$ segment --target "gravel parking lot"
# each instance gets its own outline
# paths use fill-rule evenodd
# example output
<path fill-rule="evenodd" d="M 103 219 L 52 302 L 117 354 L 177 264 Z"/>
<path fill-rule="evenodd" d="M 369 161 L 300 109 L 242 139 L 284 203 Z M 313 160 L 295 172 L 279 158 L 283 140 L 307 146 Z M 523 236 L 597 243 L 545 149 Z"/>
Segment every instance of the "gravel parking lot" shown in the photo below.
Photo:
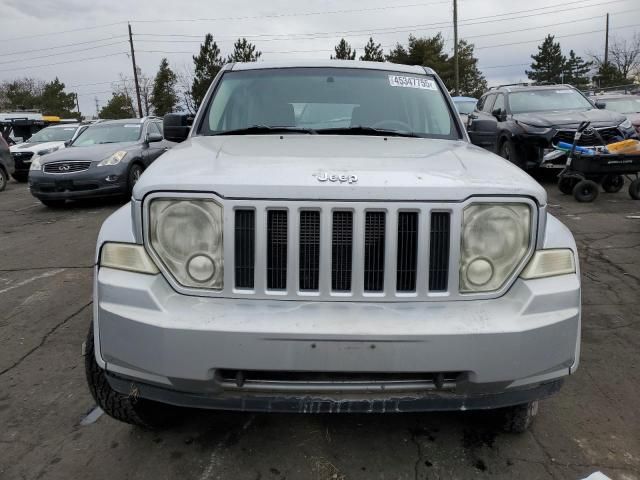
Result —
<path fill-rule="evenodd" d="M 523 435 L 505 435 L 496 430 L 489 415 L 470 412 L 416 415 L 282 415 L 191 412 L 185 422 L 167 431 L 147 432 L 92 413 L 94 403 L 85 384 L 81 348 L 91 317 L 92 261 L 99 225 L 119 204 L 90 203 L 59 210 L 47 209 L 32 197 L 24 184 L 11 183 L 0 197 L 0 479 L 173 479 L 339 479 L 532 478 L 577 479 L 599 470 L 615 479 L 640 479 L 640 202 L 633 202 L 626 193 L 604 194 L 593 204 L 578 204 L 572 197 L 562 196 L 549 182 L 550 210 L 572 229 L 581 250 L 584 307 L 581 367 L 568 381 L 560 395 L 543 402 L 534 429 Z"/>

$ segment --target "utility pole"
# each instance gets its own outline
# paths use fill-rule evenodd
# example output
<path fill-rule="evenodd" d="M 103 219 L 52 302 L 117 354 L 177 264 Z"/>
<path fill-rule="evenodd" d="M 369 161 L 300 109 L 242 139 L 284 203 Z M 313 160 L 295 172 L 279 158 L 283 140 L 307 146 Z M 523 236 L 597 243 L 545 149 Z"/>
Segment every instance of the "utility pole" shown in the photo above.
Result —
<path fill-rule="evenodd" d="M 458 31 L 457 8 L 457 0 L 453 0 L 453 15 L 454 37 L 454 71 L 455 83 L 454 90 L 455 96 L 459 96 L 459 70 L 458 47 Z"/>
<path fill-rule="evenodd" d="M 96 118 L 99 118 L 99 111 L 100 113 L 99 105 L 99 101 L 97 96 L 94 97 L 96 109 Z"/>
<path fill-rule="evenodd" d="M 130 22 L 128 25 L 129 39 L 131 51 L 132 62 L 134 78 L 137 100 L 139 115 L 141 119 L 143 115 L 141 100 L 140 91 L 138 80 L 137 66 L 136 65 L 134 48 L 132 36 L 132 32 Z"/>
<path fill-rule="evenodd" d="M 608 64 L 608 55 L 609 35 L 609 13 L 607 13 L 606 16 L 605 43 L 604 62 L 605 68 Z"/>
<path fill-rule="evenodd" d="M 75 98 L 77 110 L 78 115 L 79 119 L 80 121 L 81 119 L 81 114 L 79 106 L 78 95 L 76 91 L 75 96 Z"/>

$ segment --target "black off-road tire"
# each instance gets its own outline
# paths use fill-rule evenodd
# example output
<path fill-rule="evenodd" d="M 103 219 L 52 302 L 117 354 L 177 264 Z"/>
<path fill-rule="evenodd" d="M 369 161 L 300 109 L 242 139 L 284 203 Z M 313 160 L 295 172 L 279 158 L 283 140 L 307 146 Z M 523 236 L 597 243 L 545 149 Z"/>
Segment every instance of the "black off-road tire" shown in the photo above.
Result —
<path fill-rule="evenodd" d="M 26 173 L 17 173 L 17 172 L 12 174 L 13 179 L 21 183 L 26 183 L 28 180 L 28 172 Z"/>
<path fill-rule="evenodd" d="M 640 200 L 640 178 L 637 178 L 631 182 L 629 186 L 628 192 L 632 199 L 636 200 Z"/>
<path fill-rule="evenodd" d="M 573 190 L 573 196 L 578 202 L 585 203 L 593 202 L 597 198 L 599 194 L 599 184 L 592 180 L 582 180 L 576 184 Z"/>
<path fill-rule="evenodd" d="M 602 186 L 604 191 L 608 193 L 616 193 L 620 191 L 623 187 L 625 182 L 624 181 L 624 177 L 621 175 L 606 175 L 602 181 Z"/>
<path fill-rule="evenodd" d="M 93 324 L 91 324 L 86 341 L 85 360 L 85 371 L 89 389 L 97 405 L 108 415 L 117 420 L 147 429 L 155 429 L 167 426 L 175 416 L 171 406 L 165 405 L 131 395 L 124 395 L 112 389 L 107 380 L 104 370 L 99 367 L 95 358 Z"/>
<path fill-rule="evenodd" d="M 575 186 L 580 180 L 574 177 L 566 177 L 562 176 L 558 181 L 558 187 L 562 194 L 571 195 Z"/>
<path fill-rule="evenodd" d="M 524 170 L 526 167 L 526 163 L 517 150 L 514 142 L 509 139 L 504 139 L 501 143 L 499 149 L 499 155 Z"/>
<path fill-rule="evenodd" d="M 4 169 L 5 168 L 0 167 L 0 191 L 4 191 L 6 187 L 9 179 L 7 173 Z"/>
<path fill-rule="evenodd" d="M 504 422 L 503 425 L 503 431 L 510 433 L 524 433 L 532 424 L 538 412 L 538 401 L 534 401 L 528 403 L 505 408 L 502 410 Z"/>

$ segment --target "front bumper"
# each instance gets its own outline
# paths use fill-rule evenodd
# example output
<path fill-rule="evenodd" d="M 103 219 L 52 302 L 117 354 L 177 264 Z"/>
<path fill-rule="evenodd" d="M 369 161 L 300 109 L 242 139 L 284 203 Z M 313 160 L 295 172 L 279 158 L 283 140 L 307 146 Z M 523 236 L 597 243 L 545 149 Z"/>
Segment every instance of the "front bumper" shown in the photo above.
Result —
<path fill-rule="evenodd" d="M 365 303 L 224 299 L 186 296 L 176 293 L 161 275 L 144 275 L 100 267 L 96 274 L 94 325 L 97 363 L 104 369 L 114 390 L 179 405 L 241 410 L 308 411 L 310 407 L 333 411 L 340 405 L 351 412 L 381 408 L 402 411 L 492 408 L 526 402 L 556 392 L 560 379 L 577 368 L 580 325 L 580 286 L 577 274 L 529 281 L 518 280 L 507 294 L 498 299 L 446 302 Z M 322 391 L 308 390 L 306 383 L 269 390 L 269 384 L 228 388 L 217 373 L 223 369 L 232 371 L 391 373 L 458 372 L 455 382 L 418 389 L 390 389 L 384 382 L 359 390 L 344 390 L 339 383 Z"/>
<path fill-rule="evenodd" d="M 127 187 L 126 171 L 119 166 L 109 167 L 97 167 L 93 164 L 89 169 L 81 172 L 64 174 L 57 174 L 45 173 L 40 170 L 29 171 L 29 187 L 32 195 L 40 199 L 50 200 L 81 199 L 104 197 L 125 194 Z M 108 181 L 108 177 L 116 177 L 116 180 Z"/>

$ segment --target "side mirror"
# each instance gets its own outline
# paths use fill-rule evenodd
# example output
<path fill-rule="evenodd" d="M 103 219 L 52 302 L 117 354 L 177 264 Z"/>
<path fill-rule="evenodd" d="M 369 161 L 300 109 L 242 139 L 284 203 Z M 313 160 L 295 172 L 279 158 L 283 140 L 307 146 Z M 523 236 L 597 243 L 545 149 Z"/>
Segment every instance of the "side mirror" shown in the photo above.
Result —
<path fill-rule="evenodd" d="M 193 121 L 193 115 L 173 113 L 171 114 L 165 114 L 163 121 L 163 127 L 165 139 L 174 142 L 182 142 L 187 138 Z"/>
<path fill-rule="evenodd" d="M 147 134 L 146 138 L 146 142 L 148 143 L 159 142 L 163 140 L 163 136 L 160 134 L 156 132 L 152 132 Z"/>
<path fill-rule="evenodd" d="M 492 115 L 499 121 L 505 121 L 506 119 L 506 111 L 500 108 L 497 108 L 491 111 Z"/>
<path fill-rule="evenodd" d="M 68 140 L 64 142 L 65 147 L 69 147 L 71 145 L 72 141 L 73 140 Z"/>
<path fill-rule="evenodd" d="M 606 103 L 602 101 L 596 101 L 595 104 L 596 108 L 599 109 L 605 109 L 606 107 Z"/>

